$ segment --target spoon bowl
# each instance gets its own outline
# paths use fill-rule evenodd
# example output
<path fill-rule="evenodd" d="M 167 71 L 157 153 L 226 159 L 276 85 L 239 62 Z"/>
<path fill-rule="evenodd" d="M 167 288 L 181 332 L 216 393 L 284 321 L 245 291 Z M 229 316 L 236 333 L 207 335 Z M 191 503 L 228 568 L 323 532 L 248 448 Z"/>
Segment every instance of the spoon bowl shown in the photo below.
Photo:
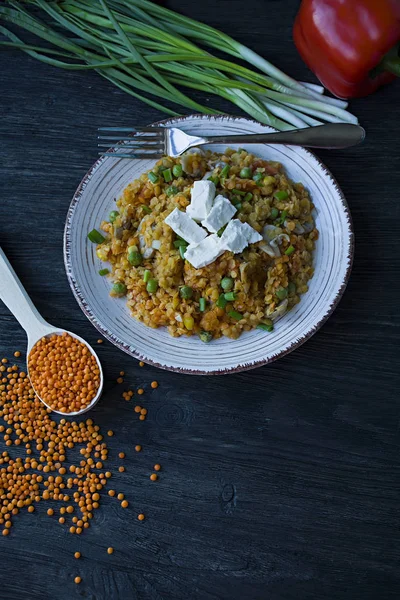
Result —
<path fill-rule="evenodd" d="M 96 395 L 92 400 L 89 405 L 78 411 L 68 412 L 63 412 L 53 408 L 38 394 L 30 377 L 29 370 L 29 366 L 27 372 L 34 390 L 36 394 L 46 407 L 52 411 L 65 417 L 78 416 L 90 410 L 98 401 L 101 395 L 103 387 L 103 373 L 100 361 L 95 351 L 84 339 L 72 332 L 62 329 L 53 326 L 44 319 L 37 310 L 21 283 L 0 246 L 0 298 L 14 315 L 21 325 L 25 330 L 27 334 L 27 362 L 32 349 L 40 339 L 54 335 L 61 335 L 65 333 L 85 345 L 94 357 L 98 366 L 100 375 L 100 383 Z"/>

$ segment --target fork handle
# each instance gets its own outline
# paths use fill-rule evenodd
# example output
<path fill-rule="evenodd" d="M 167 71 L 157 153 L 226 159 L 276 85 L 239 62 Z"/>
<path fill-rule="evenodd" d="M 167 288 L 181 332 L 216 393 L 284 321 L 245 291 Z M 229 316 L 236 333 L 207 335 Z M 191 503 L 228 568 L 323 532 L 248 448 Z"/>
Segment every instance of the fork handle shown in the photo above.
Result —
<path fill-rule="evenodd" d="M 193 145 L 200 145 L 214 143 L 222 144 L 243 143 L 289 144 L 315 148 L 337 149 L 351 147 L 363 141 L 365 137 L 365 131 L 360 125 L 345 123 L 330 123 L 323 125 L 301 129 L 297 129 L 280 132 L 253 134 L 247 134 L 216 136 L 202 138 L 201 142 Z"/>

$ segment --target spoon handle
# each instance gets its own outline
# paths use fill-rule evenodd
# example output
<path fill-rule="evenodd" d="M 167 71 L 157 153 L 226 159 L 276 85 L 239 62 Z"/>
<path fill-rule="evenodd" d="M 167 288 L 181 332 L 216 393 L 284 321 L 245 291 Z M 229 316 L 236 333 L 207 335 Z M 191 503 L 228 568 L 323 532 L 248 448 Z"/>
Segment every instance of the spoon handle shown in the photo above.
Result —
<path fill-rule="evenodd" d="M 42 317 L 38 311 L 21 283 L 3 251 L 0 246 L 0 298 L 19 322 L 26 332 L 28 336 L 28 340 L 37 341 L 42 335 L 46 335 L 51 327 Z"/>

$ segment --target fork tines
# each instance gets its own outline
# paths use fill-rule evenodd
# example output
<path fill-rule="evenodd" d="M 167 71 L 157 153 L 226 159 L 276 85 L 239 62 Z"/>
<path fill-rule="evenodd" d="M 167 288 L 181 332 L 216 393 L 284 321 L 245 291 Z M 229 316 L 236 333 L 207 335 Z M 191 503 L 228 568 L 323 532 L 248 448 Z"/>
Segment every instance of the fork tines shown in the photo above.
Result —
<path fill-rule="evenodd" d="M 128 158 L 133 159 L 148 158 L 156 159 L 162 157 L 166 150 L 165 143 L 165 128 L 159 127 L 128 128 L 118 127 L 102 127 L 98 129 L 99 133 L 105 133 L 108 135 L 99 135 L 97 140 L 101 140 L 97 147 L 104 148 L 110 148 L 109 152 L 102 151 L 98 153 L 103 156 L 111 156 L 115 158 Z"/>

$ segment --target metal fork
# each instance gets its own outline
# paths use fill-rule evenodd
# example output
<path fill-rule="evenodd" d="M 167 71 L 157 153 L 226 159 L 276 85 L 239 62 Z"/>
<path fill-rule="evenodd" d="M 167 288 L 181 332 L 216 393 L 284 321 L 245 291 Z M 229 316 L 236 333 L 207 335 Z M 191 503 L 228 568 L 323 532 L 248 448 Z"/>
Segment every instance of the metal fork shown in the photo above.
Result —
<path fill-rule="evenodd" d="M 102 156 L 111 156 L 115 158 L 140 159 L 158 159 L 165 155 L 175 157 L 180 155 L 191 148 L 207 144 L 230 144 L 245 143 L 288 144 L 315 148 L 338 149 L 353 146 L 363 141 L 365 137 L 365 131 L 360 125 L 345 123 L 330 123 L 319 126 L 280 132 L 253 134 L 228 135 L 205 137 L 199 137 L 187 134 L 179 128 L 155 127 L 131 128 L 105 127 L 99 128 L 99 132 L 109 134 L 97 136 L 101 141 L 97 146 L 109 148 L 109 151 L 99 152 Z M 113 142 L 119 142 L 113 146 L 114 152 L 110 148 Z"/>

